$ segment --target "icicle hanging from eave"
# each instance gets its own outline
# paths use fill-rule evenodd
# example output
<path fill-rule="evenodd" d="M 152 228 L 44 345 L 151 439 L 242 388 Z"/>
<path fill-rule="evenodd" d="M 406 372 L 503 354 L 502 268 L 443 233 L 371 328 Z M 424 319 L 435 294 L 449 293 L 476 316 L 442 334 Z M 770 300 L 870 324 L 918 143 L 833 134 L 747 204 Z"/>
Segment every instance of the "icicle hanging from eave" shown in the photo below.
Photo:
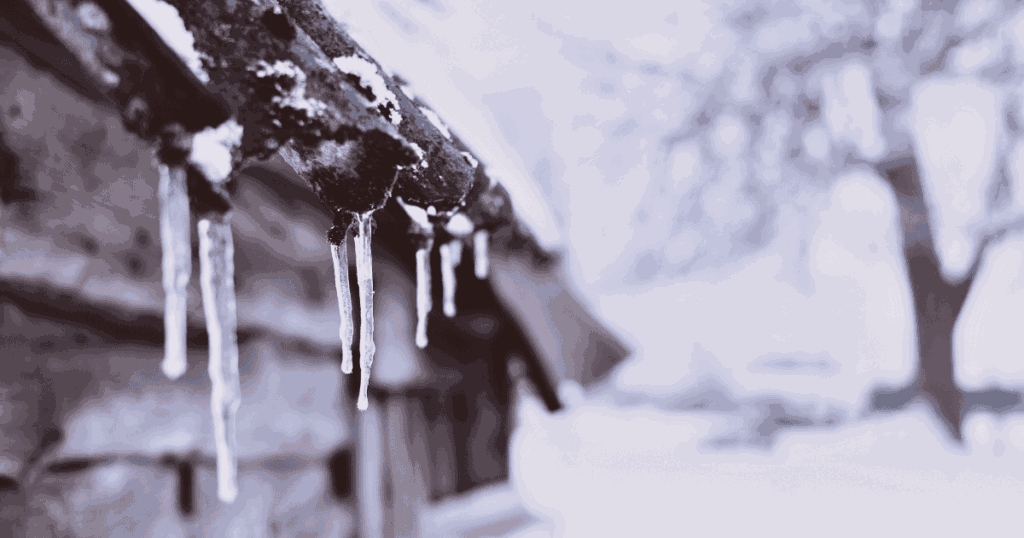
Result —
<path fill-rule="evenodd" d="M 335 286 L 338 299 L 340 319 L 339 334 L 343 349 L 343 356 L 341 369 L 344 374 L 350 374 L 354 371 L 352 346 L 354 337 L 353 314 L 349 277 L 349 267 L 347 247 L 348 228 L 343 231 L 339 244 L 331 243 L 331 249 L 335 275 Z"/>
<path fill-rule="evenodd" d="M 165 293 L 164 316 L 165 337 L 164 356 L 161 367 L 166 376 L 173 380 L 183 375 L 187 367 L 187 286 L 192 272 L 189 205 L 185 167 L 180 165 L 170 166 L 160 163 L 158 167 L 160 176 L 158 190 L 160 213 L 160 228 L 162 255 L 162 280 Z"/>
<path fill-rule="evenodd" d="M 218 217 L 203 218 L 198 224 L 201 285 L 210 353 L 208 369 L 212 384 L 211 403 L 216 448 L 218 496 L 222 502 L 232 503 L 238 495 L 237 468 L 236 416 L 241 400 L 236 329 L 237 325 L 234 285 L 233 244 L 229 213 Z"/>
<path fill-rule="evenodd" d="M 356 215 L 355 221 L 357 229 L 354 240 L 361 315 L 360 322 L 360 384 L 357 402 L 357 408 L 364 412 L 368 407 L 368 393 L 370 373 L 375 351 L 375 345 L 373 339 L 374 326 L 373 311 L 373 281 L 371 245 L 372 239 L 372 212 Z"/>
<path fill-rule="evenodd" d="M 417 319 L 415 341 L 418 348 L 423 349 L 428 345 L 427 326 L 429 313 L 433 307 L 432 300 L 432 280 L 430 259 L 434 241 L 434 228 L 426 209 L 410 204 L 406 204 L 400 196 L 395 199 L 406 213 L 414 225 L 414 232 L 418 245 L 415 255 L 416 267 L 416 303 Z"/>
<path fill-rule="evenodd" d="M 474 232 L 474 268 L 475 276 L 479 279 L 487 279 L 489 271 L 489 255 L 488 251 L 489 245 L 489 234 L 487 230 L 483 229 L 479 229 Z"/>
<path fill-rule="evenodd" d="M 442 283 L 443 311 L 448 318 L 455 317 L 456 311 L 455 297 L 456 287 L 456 269 L 462 260 L 463 246 L 462 240 L 473 233 L 474 225 L 467 215 L 460 211 L 449 214 L 443 222 L 437 223 L 453 238 L 440 247 Z"/>
<path fill-rule="evenodd" d="M 456 282 L 456 275 L 455 270 L 461 261 L 462 253 L 462 244 L 461 240 L 456 238 L 440 246 L 443 296 L 443 311 L 446 316 L 450 318 L 455 316 L 456 312 L 455 300 Z"/>
<path fill-rule="evenodd" d="M 433 238 L 428 238 L 416 251 L 416 287 L 417 312 L 416 345 L 422 349 L 428 345 L 427 326 L 428 314 L 432 308 L 430 256 L 433 246 Z"/>

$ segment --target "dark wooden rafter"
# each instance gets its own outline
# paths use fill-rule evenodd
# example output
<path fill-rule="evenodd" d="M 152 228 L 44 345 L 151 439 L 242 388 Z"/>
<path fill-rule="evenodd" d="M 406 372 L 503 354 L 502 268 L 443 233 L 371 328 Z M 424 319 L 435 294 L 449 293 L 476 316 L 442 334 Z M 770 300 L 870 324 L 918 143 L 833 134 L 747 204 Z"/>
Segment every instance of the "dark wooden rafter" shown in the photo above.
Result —
<path fill-rule="evenodd" d="M 93 101 L 113 106 L 113 102 L 97 89 L 92 80 L 94 75 L 84 68 L 76 57 L 52 31 L 43 18 L 38 15 L 30 3 L 21 1 L 5 2 L 5 14 L 0 19 L 0 42 L 15 49 L 34 66 L 57 76 L 61 82 Z"/>
<path fill-rule="evenodd" d="M 471 164 L 473 159 L 463 154 L 465 147 L 457 147 L 450 133 L 442 133 L 427 116 L 425 105 L 413 101 L 394 78 L 384 71 L 378 63 L 349 36 L 339 21 L 330 15 L 320 0 L 282 0 L 281 4 L 285 11 L 306 34 L 330 57 L 355 59 L 371 65 L 394 98 L 396 106 L 379 105 L 383 114 L 396 121 L 400 133 L 423 152 L 423 162 L 399 169 L 394 194 L 406 202 L 425 207 L 432 205 L 441 213 L 457 209 L 464 200 L 474 181 L 476 167 Z M 346 74 L 347 78 L 371 99 L 378 100 L 382 97 L 374 94 L 374 85 L 355 74 Z"/>
<path fill-rule="evenodd" d="M 345 31 L 319 1 L 251 2 L 172 0 L 195 41 L 210 80 L 204 85 L 126 0 L 67 1 L 57 0 L 15 0 L 0 35 L 16 46 L 41 42 L 49 46 L 28 56 L 93 100 L 118 109 L 126 126 L 142 138 L 159 143 L 161 159 L 170 166 L 186 162 L 193 134 L 234 117 L 244 129 L 241 145 L 233 157 L 236 170 L 252 158 L 263 159 L 279 151 L 309 181 L 323 203 L 332 211 L 363 212 L 379 208 L 393 194 L 421 207 L 436 206 L 440 223 L 461 207 L 478 228 L 492 230 L 514 222 L 507 192 L 489 178 L 463 142 L 450 133 L 442 133 L 427 115 L 427 105 L 406 95 L 399 78 L 390 76 Z M 382 104 L 373 84 L 332 64 L 334 58 L 354 58 L 371 66 L 394 98 Z M 195 183 L 192 208 L 217 212 L 230 207 L 223 189 Z M 313 114 L 286 99 L 293 91 L 318 108 Z M 295 70 L 274 70 L 274 65 L 288 65 Z M 90 18 L 87 10 L 99 11 Z"/>
<path fill-rule="evenodd" d="M 121 112 L 124 124 L 136 134 L 147 140 L 156 140 L 170 124 L 178 124 L 191 133 L 220 123 L 230 118 L 230 109 L 218 95 L 208 90 L 136 11 L 127 2 L 120 0 L 98 0 L 94 2 L 72 2 L 56 0 L 14 0 L 14 11 L 30 10 L 34 18 L 46 27 L 54 39 L 63 45 L 65 54 L 56 57 L 54 69 L 62 79 L 81 73 L 88 74 L 77 84 L 90 86 L 86 97 L 98 92 L 106 103 L 114 106 Z"/>
<path fill-rule="evenodd" d="M 414 164 L 417 159 L 412 147 L 358 89 L 334 67 L 330 59 L 304 32 L 290 26 L 275 2 L 198 2 L 172 1 L 195 40 L 195 48 L 207 58 L 203 66 L 211 78 L 206 87 L 226 98 L 244 132 L 236 161 L 243 162 L 253 158 L 265 158 L 283 149 L 293 167 L 310 182 L 323 203 L 334 212 L 364 213 L 380 207 L 390 194 L 398 167 Z"/>

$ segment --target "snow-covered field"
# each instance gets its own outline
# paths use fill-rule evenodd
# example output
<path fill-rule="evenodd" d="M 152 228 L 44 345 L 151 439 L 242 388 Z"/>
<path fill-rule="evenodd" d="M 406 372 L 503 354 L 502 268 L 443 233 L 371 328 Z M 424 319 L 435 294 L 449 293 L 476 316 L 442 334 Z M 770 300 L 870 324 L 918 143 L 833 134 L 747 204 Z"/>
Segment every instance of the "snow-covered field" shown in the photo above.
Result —
<path fill-rule="evenodd" d="M 565 412 L 549 416 L 537 402 L 527 399 L 520 409 L 520 424 L 513 440 L 512 480 L 529 510 L 547 523 L 515 536 L 519 538 L 645 536 L 745 536 L 765 534 L 792 536 L 946 536 L 1002 533 L 1017 527 L 1017 508 L 1024 499 L 1024 419 L 1002 420 L 992 416 L 971 416 L 966 447 L 955 447 L 946 440 L 928 410 L 915 406 L 901 413 L 874 415 L 828 430 L 801 430 L 786 434 L 772 451 L 756 449 L 712 450 L 703 444 L 717 432 L 731 427 L 727 414 L 674 413 L 650 407 L 624 408 L 582 396 Z"/>

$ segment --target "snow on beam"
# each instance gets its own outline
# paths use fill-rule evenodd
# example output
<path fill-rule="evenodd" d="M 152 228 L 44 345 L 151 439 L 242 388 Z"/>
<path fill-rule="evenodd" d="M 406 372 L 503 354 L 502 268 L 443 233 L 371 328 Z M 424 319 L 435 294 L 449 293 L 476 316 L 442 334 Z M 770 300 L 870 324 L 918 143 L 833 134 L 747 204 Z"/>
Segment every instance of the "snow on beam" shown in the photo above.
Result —
<path fill-rule="evenodd" d="M 459 206 L 472 186 L 474 179 L 474 166 L 450 140 L 451 134 L 438 129 L 439 120 L 431 120 L 432 111 L 416 104 L 380 66 L 377 62 L 350 37 L 339 22 L 330 15 L 319 0 L 281 0 L 286 12 L 332 60 L 341 74 L 358 85 L 360 89 L 398 129 L 402 136 L 415 146 L 420 160 L 415 165 L 404 167 L 399 171 L 394 193 L 408 203 L 423 207 L 434 206 L 438 211 L 447 212 Z"/>
<path fill-rule="evenodd" d="M 339 186 L 328 182 L 316 185 L 317 177 L 311 177 L 306 169 L 298 171 L 314 184 L 323 201 L 333 210 L 362 211 L 365 207 L 346 207 L 349 191 L 374 191 L 373 183 L 388 183 L 398 167 L 415 164 L 418 158 L 413 148 L 356 84 L 340 72 L 328 56 L 301 30 L 294 25 L 273 0 L 259 0 L 250 2 L 181 0 L 170 0 L 193 38 L 195 50 L 208 60 L 203 64 L 210 80 L 208 85 L 232 104 L 233 111 L 245 133 L 241 148 L 241 159 L 267 158 L 289 143 L 297 150 L 332 156 L 349 142 L 372 136 L 381 172 Z M 370 205 L 381 206 L 384 197 L 366 202 Z M 391 189 L 387 185 L 377 197 Z M 221 31 L 228 24 L 231 32 Z"/>

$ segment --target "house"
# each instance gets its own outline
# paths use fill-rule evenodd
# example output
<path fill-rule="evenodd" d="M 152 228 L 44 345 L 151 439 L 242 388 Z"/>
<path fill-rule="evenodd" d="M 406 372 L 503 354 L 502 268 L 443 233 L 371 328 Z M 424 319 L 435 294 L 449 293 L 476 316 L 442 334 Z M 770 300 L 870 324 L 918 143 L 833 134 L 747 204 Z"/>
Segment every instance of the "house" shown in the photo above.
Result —
<path fill-rule="evenodd" d="M 0 133 L 0 285 L 4 365 L 0 380 L 0 471 L 1 521 L 15 536 L 46 528 L 78 536 L 167 534 L 261 526 L 269 534 L 374 535 L 417 535 L 426 506 L 506 477 L 513 380 L 525 378 L 551 411 L 558 410 L 557 384 L 566 378 L 585 384 L 601 378 L 626 352 L 573 297 L 558 269 L 558 257 L 541 249 L 517 220 L 506 196 L 428 108 L 400 92 L 313 2 L 175 3 L 200 48 L 226 36 L 242 45 L 217 58 L 183 55 L 131 5 L 120 0 L 89 2 L 16 0 L 0 18 L 3 123 Z M 361 372 L 343 376 L 331 250 L 348 238 L 328 233 L 344 214 L 372 211 L 376 227 L 372 241 L 376 356 L 365 413 L 355 410 Z M 188 285 L 169 290 L 180 295 L 179 338 L 188 365 L 169 380 L 160 366 L 172 330 L 163 281 L 166 231 L 161 229 L 161 177 L 189 190 L 190 229 L 205 219 L 207 230 L 221 230 L 219 250 L 185 243 Z M 442 220 L 425 229 L 397 201 L 450 215 L 465 200 L 465 215 L 489 235 L 489 275 L 479 279 L 469 240 L 448 232 Z M 432 233 L 437 248 L 427 252 L 434 280 L 425 349 L 416 347 L 417 242 Z M 234 502 L 221 503 L 214 497 L 232 460 L 211 439 L 220 419 L 237 429 L 230 456 L 238 461 Z M 210 393 L 216 383 L 235 391 L 214 409 L 238 408 L 228 419 L 210 417 Z M 465 241 L 465 260 L 447 275 L 440 247 L 454 248 L 452 241 Z M 212 383 L 200 369 L 213 346 L 227 378 Z M 453 316 L 446 315 L 443 279 L 455 283 Z M 211 261 L 235 266 L 206 280 L 201 267 Z M 232 142 L 231 121 L 245 132 Z M 199 281 L 222 283 L 211 294 Z M 353 354 L 363 348 L 354 333 Z"/>

